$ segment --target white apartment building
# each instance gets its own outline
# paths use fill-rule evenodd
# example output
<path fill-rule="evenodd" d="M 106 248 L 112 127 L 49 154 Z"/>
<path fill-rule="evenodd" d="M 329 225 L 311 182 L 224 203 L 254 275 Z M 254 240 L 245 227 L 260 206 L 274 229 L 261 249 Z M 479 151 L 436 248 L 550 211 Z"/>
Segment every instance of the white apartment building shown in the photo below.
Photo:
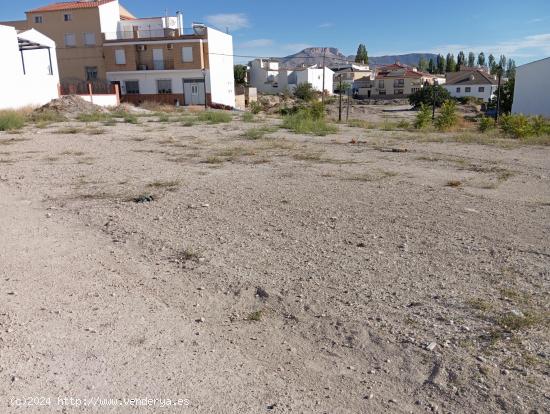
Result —
<path fill-rule="evenodd" d="M 58 92 L 59 76 L 55 42 L 34 29 L 18 32 L 12 27 L 0 25 L 0 54 L 4 60 L 0 68 L 0 109 L 17 108 L 28 106 L 42 105 L 59 96 Z"/>
<path fill-rule="evenodd" d="M 476 68 L 465 68 L 457 72 L 450 72 L 446 74 L 446 83 L 444 86 L 451 95 L 451 96 L 456 98 L 467 97 L 472 97 L 481 99 L 485 102 L 489 102 L 495 94 L 498 85 L 495 76 L 491 75 L 484 70 Z"/>
<path fill-rule="evenodd" d="M 550 57 L 519 66 L 516 70 L 514 100 L 512 110 L 513 113 L 521 113 L 527 115 L 541 115 L 546 117 L 550 117 Z"/>

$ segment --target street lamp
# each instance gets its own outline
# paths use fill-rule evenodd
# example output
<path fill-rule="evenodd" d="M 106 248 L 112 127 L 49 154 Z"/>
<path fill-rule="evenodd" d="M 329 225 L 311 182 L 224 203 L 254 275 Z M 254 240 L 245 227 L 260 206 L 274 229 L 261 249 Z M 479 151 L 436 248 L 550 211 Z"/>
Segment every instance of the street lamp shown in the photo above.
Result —
<path fill-rule="evenodd" d="M 203 75 L 204 96 L 204 107 L 206 111 L 208 107 L 207 102 L 207 96 L 206 89 L 207 91 L 206 84 L 206 78 L 207 70 L 204 68 L 202 68 L 201 71 Z"/>

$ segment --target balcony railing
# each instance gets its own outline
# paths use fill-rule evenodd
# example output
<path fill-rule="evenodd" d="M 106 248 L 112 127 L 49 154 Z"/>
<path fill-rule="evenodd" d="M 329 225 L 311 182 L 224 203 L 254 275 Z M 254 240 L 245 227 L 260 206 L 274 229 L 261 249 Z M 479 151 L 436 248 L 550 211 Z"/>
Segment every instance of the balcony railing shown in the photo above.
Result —
<path fill-rule="evenodd" d="M 167 60 L 141 60 L 136 63 L 137 70 L 141 70 L 145 71 L 150 70 L 174 70 L 174 61 L 172 58 Z"/>
<path fill-rule="evenodd" d="M 175 38 L 188 35 L 196 35 L 201 36 L 206 35 L 198 28 L 184 28 L 180 29 L 166 28 L 160 28 L 156 29 L 151 29 L 143 30 L 139 29 L 127 31 L 107 32 L 103 34 L 104 40 L 108 41 L 111 40 L 137 40 L 141 39 L 168 38 Z"/>

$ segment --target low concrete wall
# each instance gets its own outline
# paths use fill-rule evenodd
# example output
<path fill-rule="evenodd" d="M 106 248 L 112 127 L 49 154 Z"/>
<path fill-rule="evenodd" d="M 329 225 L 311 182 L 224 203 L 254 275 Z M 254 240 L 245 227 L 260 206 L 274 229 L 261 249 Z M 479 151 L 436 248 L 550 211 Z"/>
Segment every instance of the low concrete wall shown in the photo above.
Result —
<path fill-rule="evenodd" d="M 118 106 L 120 103 L 118 95 L 114 94 L 104 94 L 100 95 L 77 95 L 86 101 L 103 107 Z"/>

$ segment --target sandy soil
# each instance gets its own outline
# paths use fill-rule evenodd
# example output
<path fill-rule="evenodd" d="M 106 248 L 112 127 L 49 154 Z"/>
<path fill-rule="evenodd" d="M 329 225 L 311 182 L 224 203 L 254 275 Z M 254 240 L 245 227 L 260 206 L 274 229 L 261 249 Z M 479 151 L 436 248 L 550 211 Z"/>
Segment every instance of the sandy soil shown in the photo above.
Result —
<path fill-rule="evenodd" d="M 77 412 L 334 413 L 529 413 L 550 412 L 550 346 L 548 326 L 550 274 L 550 160 L 548 147 L 504 147 L 435 142 L 439 135 L 340 127 L 340 133 L 325 137 L 299 136 L 279 129 L 256 141 L 242 137 L 243 130 L 263 126 L 235 121 L 229 124 L 184 126 L 178 123 L 160 123 L 144 117 L 138 125 L 120 123 L 114 126 L 71 124 L 83 130 L 70 131 L 60 124 L 43 129 L 28 127 L 20 134 L 0 133 L 0 211 L 0 412 Z M 158 405 L 138 408 L 124 405 L 131 398 L 184 400 L 181 406 L 162 408 Z M 28 397 L 44 397 L 43 406 L 17 406 Z M 121 399 L 118 406 L 98 406 L 97 398 Z"/>

